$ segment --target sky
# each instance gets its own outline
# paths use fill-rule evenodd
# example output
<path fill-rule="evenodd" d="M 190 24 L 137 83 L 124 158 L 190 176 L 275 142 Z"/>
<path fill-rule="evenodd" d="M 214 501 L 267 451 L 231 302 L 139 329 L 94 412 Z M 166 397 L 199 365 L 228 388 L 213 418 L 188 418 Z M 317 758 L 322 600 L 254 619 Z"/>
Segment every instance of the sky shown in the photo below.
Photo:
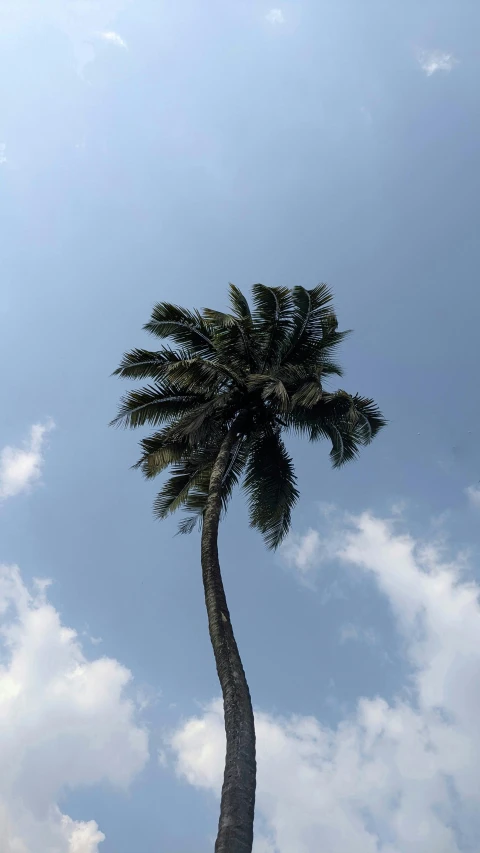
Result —
<path fill-rule="evenodd" d="M 373 397 L 390 423 L 356 463 L 332 472 L 326 446 L 291 442 L 301 494 L 288 541 L 273 555 L 249 527 L 242 495 L 236 496 L 220 533 L 220 553 L 231 614 L 253 696 L 258 731 L 258 798 L 254 853 L 479 853 L 480 669 L 480 402 L 478 394 L 479 136 L 478 86 L 480 9 L 472 0 L 286 2 L 276 6 L 254 0 L 169 3 L 146 0 L 0 0 L 0 325 L 2 409 L 0 432 L 0 849 L 5 853 L 206 853 L 214 847 L 224 746 L 221 705 L 203 605 L 198 534 L 175 538 L 176 520 L 156 522 L 151 511 L 157 485 L 132 470 L 140 434 L 108 428 L 125 385 L 111 376 L 125 350 L 151 343 L 142 329 L 156 300 L 224 309 L 229 280 L 247 292 L 253 283 L 312 287 L 325 280 L 334 292 L 340 328 L 354 329 L 341 352 L 345 389 Z"/>

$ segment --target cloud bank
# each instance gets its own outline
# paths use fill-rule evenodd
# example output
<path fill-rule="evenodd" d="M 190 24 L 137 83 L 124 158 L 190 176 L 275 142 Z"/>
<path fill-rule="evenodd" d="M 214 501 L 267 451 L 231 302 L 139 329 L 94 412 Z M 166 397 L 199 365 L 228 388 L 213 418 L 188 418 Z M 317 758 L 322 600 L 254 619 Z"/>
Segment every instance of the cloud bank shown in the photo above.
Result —
<path fill-rule="evenodd" d="M 0 667 L 0 850 L 4 853 L 98 853 L 98 847 L 104 836 L 95 821 L 77 821 L 62 813 L 57 803 L 66 790 L 106 782 L 124 789 L 146 763 L 148 755 L 147 734 L 136 722 L 136 707 L 126 692 L 132 674 L 115 660 L 104 657 L 89 662 L 85 657 L 75 632 L 62 624 L 58 613 L 45 597 L 46 583 L 38 583 L 34 591 L 27 590 L 16 567 L 0 566 L 0 638 L 2 663 Z"/>
<path fill-rule="evenodd" d="M 480 612 L 478 586 L 464 579 L 462 561 L 446 563 L 434 548 L 423 549 L 411 537 L 398 534 L 392 524 L 366 513 L 352 520 L 335 540 L 336 558 L 373 578 L 384 596 L 404 645 L 410 676 L 404 690 L 390 703 L 380 696 L 373 699 L 360 698 L 354 714 L 331 729 L 312 717 L 283 718 L 260 712 L 256 713 L 258 736 L 258 811 L 255 853 L 345 853 L 346 849 L 362 853 L 476 853 L 480 834 L 480 787 L 477 780 L 480 755 Z M 219 795 L 222 777 L 224 739 L 221 703 L 214 701 L 197 717 L 186 721 L 172 736 L 171 743 L 178 774 L 191 784 Z"/>

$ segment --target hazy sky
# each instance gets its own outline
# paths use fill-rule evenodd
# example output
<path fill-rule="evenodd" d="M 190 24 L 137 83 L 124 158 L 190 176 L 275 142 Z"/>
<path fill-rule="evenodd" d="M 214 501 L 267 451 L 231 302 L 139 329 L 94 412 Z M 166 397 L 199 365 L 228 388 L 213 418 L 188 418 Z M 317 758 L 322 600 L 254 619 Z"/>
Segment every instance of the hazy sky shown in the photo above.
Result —
<path fill-rule="evenodd" d="M 257 711 L 259 774 L 255 853 L 480 853 L 480 607 L 479 603 L 480 407 L 478 388 L 480 116 L 478 102 L 480 9 L 472 0 L 286 2 L 276 7 L 253 0 L 168 3 L 149 0 L 0 0 L 0 199 L 1 283 L 0 582 L 0 850 L 5 853 L 203 853 L 213 850 L 223 758 L 221 706 L 203 604 L 197 535 L 175 539 L 176 519 L 159 525 L 151 516 L 155 487 L 133 470 L 140 435 L 107 428 L 126 385 L 110 377 L 124 350 L 150 344 L 142 328 L 155 301 L 224 308 L 228 280 L 248 291 L 250 284 L 332 286 L 341 327 L 355 329 L 343 348 L 344 388 L 376 398 L 390 425 L 353 466 L 331 472 L 327 446 L 292 445 L 302 494 L 290 540 L 273 556 L 249 527 L 240 493 L 221 532 L 221 556 L 232 615 Z"/>

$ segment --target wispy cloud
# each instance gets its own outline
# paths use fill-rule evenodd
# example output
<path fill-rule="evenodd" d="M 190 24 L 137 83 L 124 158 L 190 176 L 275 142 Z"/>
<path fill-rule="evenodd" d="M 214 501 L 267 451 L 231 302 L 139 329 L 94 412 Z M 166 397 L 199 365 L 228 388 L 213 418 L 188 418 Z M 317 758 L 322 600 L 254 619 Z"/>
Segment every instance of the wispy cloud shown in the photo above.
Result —
<path fill-rule="evenodd" d="M 126 43 L 122 37 L 118 33 L 114 31 L 107 31 L 99 34 L 100 38 L 116 46 L 124 49 L 128 49 Z"/>
<path fill-rule="evenodd" d="M 46 435 L 55 427 L 52 419 L 43 424 L 36 424 L 31 427 L 29 439 L 25 442 L 23 447 L 5 446 L 0 453 L 0 500 L 15 496 L 30 489 L 33 484 L 38 481 L 41 475 L 44 459 L 43 455 Z"/>
<path fill-rule="evenodd" d="M 450 72 L 457 63 L 458 65 L 458 60 L 451 53 L 434 50 L 432 51 L 421 51 L 418 58 L 420 66 L 427 76 L 431 76 L 435 73 L 441 71 Z"/>
<path fill-rule="evenodd" d="M 285 18 L 283 12 L 277 8 L 273 8 L 265 16 L 267 21 L 273 24 L 281 24 L 285 23 Z"/>
<path fill-rule="evenodd" d="M 320 537 L 319 532 L 311 528 L 304 534 L 291 534 L 286 541 L 281 550 L 282 555 L 288 564 L 296 569 L 301 575 L 305 576 L 316 563 L 318 560 L 320 548 Z"/>
<path fill-rule="evenodd" d="M 360 627 L 352 623 L 345 623 L 340 627 L 339 637 L 342 644 L 349 642 L 365 642 L 370 645 L 374 645 L 377 641 L 377 637 L 373 629 Z"/>
<path fill-rule="evenodd" d="M 6 151 L 6 144 L 4 143 L 0 143 L 0 164 L 6 163 L 7 162 Z"/>
<path fill-rule="evenodd" d="M 78 72 L 82 77 L 83 70 L 95 57 L 95 44 L 100 34 L 114 32 L 115 22 L 124 8 L 131 4 L 134 0 L 0 0 L 0 32 L 9 35 L 24 31 L 29 32 L 31 28 L 38 24 L 42 26 L 51 25 L 60 30 L 68 37 L 72 45 Z"/>
<path fill-rule="evenodd" d="M 472 505 L 480 509 L 480 486 L 476 485 L 471 485 L 466 489 L 466 493 L 471 504 Z"/>
<path fill-rule="evenodd" d="M 347 712 L 333 728 L 314 718 L 297 716 L 286 719 L 256 710 L 258 754 L 258 813 L 265 833 L 261 849 L 266 851 L 315 853 L 324 849 L 336 853 L 354 849 L 358 853 L 371 853 L 375 850 L 455 853 L 477 848 L 479 833 L 480 790 L 478 784 L 478 763 L 480 759 L 480 728 L 478 718 L 480 695 L 480 587 L 464 579 L 463 560 L 444 563 L 433 545 L 426 562 L 423 547 L 411 537 L 397 534 L 394 524 L 366 513 L 344 524 L 343 537 L 335 537 L 337 558 L 373 580 L 390 611 L 405 651 L 406 691 L 394 699 L 359 697 L 355 713 Z M 220 794 L 225 746 L 222 701 L 214 701 L 200 715 L 183 723 L 169 741 L 176 757 L 178 773 L 192 785 Z"/>

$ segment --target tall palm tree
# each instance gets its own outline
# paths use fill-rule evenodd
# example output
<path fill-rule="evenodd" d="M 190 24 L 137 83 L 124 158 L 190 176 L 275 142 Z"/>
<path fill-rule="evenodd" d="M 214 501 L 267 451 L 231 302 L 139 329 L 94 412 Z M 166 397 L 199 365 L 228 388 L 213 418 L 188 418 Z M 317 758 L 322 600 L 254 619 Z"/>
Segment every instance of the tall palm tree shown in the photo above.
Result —
<path fill-rule="evenodd" d="M 254 718 L 249 690 L 232 627 L 221 574 L 218 552 L 218 528 L 235 486 L 242 478 L 252 526 L 261 532 L 268 547 L 275 550 L 289 531 L 292 510 L 299 497 L 293 463 L 281 436 L 286 432 L 305 436 L 312 442 L 325 438 L 331 443 L 330 458 L 335 468 L 356 457 L 361 445 L 368 445 L 386 422 L 372 400 L 343 391 L 329 392 L 323 387 L 330 377 L 343 375 L 333 356 L 347 332 L 338 331 L 330 290 L 323 283 L 313 289 L 270 288 L 257 283 L 253 288 L 253 312 L 240 289 L 230 284 L 231 314 L 214 310 L 192 311 L 167 303 L 158 303 L 144 328 L 158 338 L 174 341 L 175 349 L 163 346 L 157 351 L 135 349 L 125 354 L 116 374 L 133 380 L 151 379 L 150 384 L 123 397 L 115 423 L 134 428 L 148 424 L 158 429 L 140 442 L 142 454 L 136 466 L 150 479 L 170 467 L 170 473 L 154 503 L 155 514 L 161 519 L 182 507 L 188 514 L 180 523 L 180 532 L 191 532 L 198 523 L 201 528 L 201 562 L 210 636 L 223 695 L 227 747 L 216 853 L 248 853 L 252 850 L 256 775 Z"/>

